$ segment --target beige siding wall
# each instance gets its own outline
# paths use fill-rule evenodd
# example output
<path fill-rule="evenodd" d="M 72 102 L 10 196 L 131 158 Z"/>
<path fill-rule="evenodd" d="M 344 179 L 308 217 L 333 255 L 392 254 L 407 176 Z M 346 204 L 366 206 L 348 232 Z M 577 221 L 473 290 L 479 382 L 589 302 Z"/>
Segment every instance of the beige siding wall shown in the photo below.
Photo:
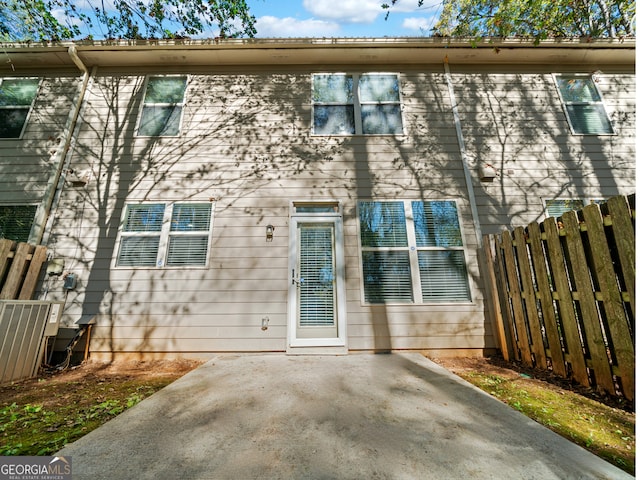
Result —
<path fill-rule="evenodd" d="M 498 232 L 504 228 L 524 225 L 544 217 L 544 200 L 557 198 L 598 199 L 635 192 L 635 72 L 614 67 L 586 65 L 578 71 L 559 66 L 544 68 L 521 68 L 498 74 L 482 69 L 465 68 L 452 71 L 464 134 L 464 139 L 475 170 L 478 163 L 490 163 L 498 174 L 492 182 L 475 182 L 475 191 L 484 234 Z M 616 131 L 616 135 L 573 135 L 563 109 L 562 103 L 554 82 L 553 73 L 573 73 L 588 74 L 597 71 L 598 86 Z"/>
<path fill-rule="evenodd" d="M 71 324 L 78 320 L 97 319 L 92 346 L 93 352 L 152 352 L 285 351 L 289 276 L 289 205 L 292 200 L 341 200 L 343 209 L 349 349 L 482 349 L 495 347 L 491 326 L 485 316 L 476 255 L 476 240 L 443 66 L 418 70 L 387 67 L 370 70 L 400 72 L 407 136 L 319 137 L 310 135 L 312 116 L 310 70 L 252 72 L 195 70 L 190 72 L 181 136 L 177 138 L 138 138 L 134 136 L 146 73 L 100 70 L 88 95 L 82 126 L 72 158 L 72 168 L 92 171 L 92 181 L 84 188 L 65 188 L 58 210 L 50 247 L 67 261 L 67 270 L 79 274 L 79 288 L 69 293 L 64 322 Z M 457 199 L 459 205 L 474 300 L 471 304 L 370 306 L 363 301 L 356 207 L 358 199 Z M 117 233 L 126 202 L 182 200 L 212 201 L 214 210 L 210 260 L 206 268 L 113 268 Z M 552 85 L 550 76 L 540 73 L 503 76 L 453 72 L 467 146 L 476 157 L 500 146 L 502 158 L 528 136 L 527 129 L 549 117 L 557 130 L 565 129 L 560 103 L 550 98 L 544 111 L 538 112 L 535 97 Z M 494 222 L 539 215 L 528 192 L 523 200 L 524 178 L 504 175 L 500 184 L 476 185 L 485 229 L 492 230 Z M 565 185 L 575 181 L 572 172 L 557 155 L 565 150 L 554 147 L 556 153 L 543 156 L 548 170 Z M 513 111 L 528 110 L 533 117 L 507 131 L 507 143 L 489 132 L 512 120 Z M 608 162 L 621 137 L 601 139 L 612 145 L 598 153 Z M 551 179 L 540 182 L 534 196 L 560 187 Z M 542 160 L 533 148 L 528 148 L 527 166 Z M 274 242 L 265 242 L 265 225 L 275 225 Z M 53 282 L 50 295 L 62 295 L 60 285 Z M 260 330 L 263 316 L 270 318 L 268 330 Z M 526 168 L 509 156 L 513 170 Z M 530 96 L 529 79 L 540 86 Z M 489 190 L 501 185 L 503 198 Z M 327 66 L 317 71 L 345 71 Z M 514 82 L 515 97 L 508 86 Z"/>
<path fill-rule="evenodd" d="M 17 75 L 13 75 L 9 78 L 29 77 L 40 78 L 40 86 L 21 139 L 0 139 L 0 204 L 37 204 L 41 202 L 58 164 L 65 133 L 65 127 L 80 81 L 78 75 L 65 72 L 49 74 L 43 77 L 40 72 L 21 72 Z"/>

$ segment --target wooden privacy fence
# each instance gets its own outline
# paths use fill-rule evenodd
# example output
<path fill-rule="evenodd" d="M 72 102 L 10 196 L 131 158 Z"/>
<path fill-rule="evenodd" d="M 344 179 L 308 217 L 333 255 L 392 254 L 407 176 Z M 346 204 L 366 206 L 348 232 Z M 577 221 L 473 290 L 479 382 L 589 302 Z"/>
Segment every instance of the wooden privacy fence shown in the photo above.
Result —
<path fill-rule="evenodd" d="M 0 239 L 0 300 L 30 300 L 34 295 L 42 267 L 47 259 L 47 249 L 43 246 L 36 246 L 25 243 L 19 243 L 6 239 Z"/>
<path fill-rule="evenodd" d="M 633 400 L 635 391 L 634 369 L 635 365 L 634 337 L 635 305 L 635 194 L 629 197 L 617 196 L 600 205 L 592 204 L 579 211 L 568 212 L 557 218 L 548 218 L 540 224 L 534 223 L 498 234 L 484 236 L 484 247 L 490 263 L 489 273 L 497 319 L 496 323 L 503 356 L 508 360 L 515 360 L 539 369 L 550 369 L 556 374 L 573 379 L 583 385 L 590 386 Z"/>

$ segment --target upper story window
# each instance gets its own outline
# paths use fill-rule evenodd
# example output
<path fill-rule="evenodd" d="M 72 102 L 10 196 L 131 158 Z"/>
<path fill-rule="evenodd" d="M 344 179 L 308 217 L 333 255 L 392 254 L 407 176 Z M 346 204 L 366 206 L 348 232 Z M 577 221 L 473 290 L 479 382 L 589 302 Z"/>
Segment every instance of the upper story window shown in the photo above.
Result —
<path fill-rule="evenodd" d="M 461 230 L 455 201 L 450 200 L 436 201 L 363 201 L 358 204 L 364 292 L 365 303 L 411 303 L 470 302 L 471 298 Z"/>
<path fill-rule="evenodd" d="M 362 134 L 366 135 L 387 134 L 403 134 L 399 80 L 397 75 L 384 73 L 350 74 L 338 73 L 334 74 L 313 74 L 313 133 L 317 135 L 347 135 Z"/>
<path fill-rule="evenodd" d="M 615 134 L 614 130 L 603 103 L 601 95 L 591 76 L 559 75 L 555 77 L 569 123 L 574 134 L 581 135 Z"/>
<path fill-rule="evenodd" d="M 147 79 L 145 94 L 137 132 L 137 136 L 179 136 L 187 81 L 187 76 L 152 76 Z"/>
<path fill-rule="evenodd" d="M 120 233 L 119 244 L 116 266 L 135 267 L 159 267 L 206 266 L 210 242 L 212 207 L 211 203 L 172 203 L 128 204 L 126 210 Z"/>
<path fill-rule="evenodd" d="M 28 242 L 37 209 L 36 205 L 0 205 L 0 238 L 9 239 L 18 242 Z"/>
<path fill-rule="evenodd" d="M 4 78 L 0 80 L 0 138 L 20 138 L 25 126 L 38 89 L 39 79 L 35 78 Z"/>

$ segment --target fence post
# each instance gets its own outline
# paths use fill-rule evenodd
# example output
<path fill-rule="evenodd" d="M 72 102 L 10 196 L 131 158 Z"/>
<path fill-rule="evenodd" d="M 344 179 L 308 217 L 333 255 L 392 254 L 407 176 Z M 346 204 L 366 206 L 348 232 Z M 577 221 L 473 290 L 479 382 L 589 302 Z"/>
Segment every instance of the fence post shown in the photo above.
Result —
<path fill-rule="evenodd" d="M 490 303 L 490 307 L 493 317 L 493 321 L 498 343 L 504 360 L 508 361 L 510 356 L 507 341 L 498 294 L 498 288 L 496 279 L 495 264 L 496 260 L 491 243 L 491 237 L 488 235 L 483 235 L 483 245 L 488 281 L 486 285 L 489 290 L 488 292 L 487 299 Z"/>

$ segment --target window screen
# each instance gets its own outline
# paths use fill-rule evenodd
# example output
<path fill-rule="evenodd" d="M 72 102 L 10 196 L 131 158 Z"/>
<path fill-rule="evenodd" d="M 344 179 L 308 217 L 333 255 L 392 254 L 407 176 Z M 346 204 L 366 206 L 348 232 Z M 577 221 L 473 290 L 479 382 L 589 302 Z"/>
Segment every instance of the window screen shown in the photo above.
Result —
<path fill-rule="evenodd" d="M 28 241 L 35 217 L 37 206 L 31 205 L 0 205 L 0 238 L 9 239 L 18 242 L 26 242 Z"/>

